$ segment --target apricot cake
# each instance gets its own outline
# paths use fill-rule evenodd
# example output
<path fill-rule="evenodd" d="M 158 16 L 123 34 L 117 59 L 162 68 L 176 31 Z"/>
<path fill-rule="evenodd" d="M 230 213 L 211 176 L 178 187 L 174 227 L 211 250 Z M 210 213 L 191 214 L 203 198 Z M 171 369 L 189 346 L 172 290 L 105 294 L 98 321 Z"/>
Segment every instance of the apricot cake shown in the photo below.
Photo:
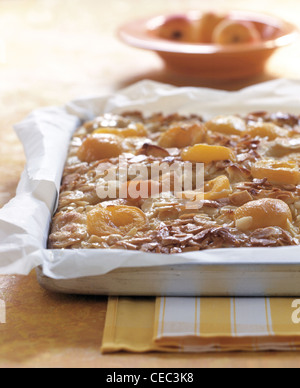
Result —
<path fill-rule="evenodd" d="M 169 254 L 229 247 L 271 247 L 300 245 L 300 120 L 297 116 L 281 113 L 271 114 L 264 112 L 253 113 L 243 117 L 231 115 L 218 116 L 208 121 L 196 115 L 187 116 L 154 114 L 148 118 L 138 112 L 128 112 L 121 115 L 106 114 L 82 125 L 74 134 L 63 176 L 58 207 L 52 221 L 48 245 L 49 249 L 120 249 Z M 189 189 L 177 190 L 175 168 L 190 165 Z M 141 176 L 140 171 L 152 172 L 152 165 L 167 167 L 154 176 Z M 203 181 L 200 187 L 196 184 L 200 175 Z M 182 183 L 185 178 L 185 172 L 180 178 Z"/>

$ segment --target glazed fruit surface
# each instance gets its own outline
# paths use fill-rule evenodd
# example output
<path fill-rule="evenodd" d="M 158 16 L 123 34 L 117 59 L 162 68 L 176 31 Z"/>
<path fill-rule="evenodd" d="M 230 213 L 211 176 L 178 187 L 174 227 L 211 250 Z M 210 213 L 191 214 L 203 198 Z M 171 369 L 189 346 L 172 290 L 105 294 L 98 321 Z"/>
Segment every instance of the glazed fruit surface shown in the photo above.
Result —
<path fill-rule="evenodd" d="M 58 207 L 53 217 L 48 246 L 52 249 L 120 249 L 171 254 L 209 249 L 236 247 L 270 247 L 300 245 L 300 120 L 298 116 L 282 113 L 255 112 L 244 117 L 225 114 L 205 119 L 197 115 L 184 116 L 177 114 L 166 116 L 160 113 L 146 116 L 139 112 L 125 112 L 119 115 L 106 114 L 82 125 L 74 134 L 63 176 Z M 190 187 L 183 189 L 173 167 L 190 165 Z M 165 166 L 157 176 L 141 177 L 137 167 L 151 173 L 154 165 Z M 127 174 L 124 182 L 119 181 L 124 173 L 120 160 L 126 161 Z M 101 197 L 100 192 L 110 192 L 108 188 L 115 189 L 110 197 Z M 196 185 L 201 174 L 203 186 Z"/>

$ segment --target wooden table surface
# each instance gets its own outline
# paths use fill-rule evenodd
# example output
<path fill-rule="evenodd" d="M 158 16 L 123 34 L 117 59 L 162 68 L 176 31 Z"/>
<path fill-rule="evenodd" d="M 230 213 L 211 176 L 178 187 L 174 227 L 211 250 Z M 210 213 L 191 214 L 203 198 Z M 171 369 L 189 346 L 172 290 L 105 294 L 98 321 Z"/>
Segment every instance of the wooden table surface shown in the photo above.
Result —
<path fill-rule="evenodd" d="M 145 78 L 178 85 L 203 86 L 231 90 L 236 90 L 248 85 L 280 77 L 300 79 L 300 42 L 281 50 L 270 60 L 265 74 L 256 78 L 241 81 L 207 82 L 199 79 L 175 75 L 165 70 L 161 61 L 155 54 L 128 47 L 116 39 L 116 30 L 119 25 L 134 18 L 187 8 L 198 9 L 200 1 L 194 0 L 109 0 L 0 0 L 0 208 L 14 196 L 25 161 L 23 150 L 13 130 L 13 124 L 19 121 L 34 109 L 43 106 L 62 104 L 77 97 L 99 94 L 106 94 Z M 99 367 L 103 368 L 130 367 L 211 367 L 298 367 L 300 363 L 300 353 L 278 353 L 203 355 L 183 355 L 155 354 L 139 355 L 123 354 L 102 356 L 99 351 L 103 331 L 106 308 L 106 298 L 68 296 L 52 294 L 40 288 L 33 273 L 28 276 L 0 276 L 0 299 L 6 304 L 6 324 L 0 324 L 0 367 Z M 299 25 L 300 4 L 298 0 L 255 0 L 246 2 L 226 0 L 226 8 L 244 8 L 280 15 Z M 209 7 L 219 9 L 224 1 L 210 0 Z"/>

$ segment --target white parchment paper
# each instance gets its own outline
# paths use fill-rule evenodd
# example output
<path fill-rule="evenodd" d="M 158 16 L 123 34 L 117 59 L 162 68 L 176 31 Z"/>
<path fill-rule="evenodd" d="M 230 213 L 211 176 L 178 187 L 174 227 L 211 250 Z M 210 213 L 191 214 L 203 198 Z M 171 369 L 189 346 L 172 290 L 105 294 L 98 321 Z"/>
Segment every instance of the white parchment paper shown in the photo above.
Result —
<path fill-rule="evenodd" d="M 52 251 L 45 249 L 52 213 L 55 208 L 60 186 L 61 178 L 68 151 L 69 143 L 73 133 L 80 123 L 107 112 L 119 113 L 130 110 L 141 110 L 145 115 L 157 112 L 189 114 L 193 113 L 202 115 L 207 118 L 220 114 L 246 114 L 252 111 L 263 110 L 271 112 L 281 111 L 300 115 L 300 81 L 284 80 L 276 80 L 234 92 L 219 91 L 202 88 L 179 88 L 150 81 L 144 81 L 109 96 L 82 99 L 70 102 L 64 107 L 56 107 L 41 109 L 34 112 L 21 123 L 14 127 L 24 147 L 27 159 L 27 164 L 19 185 L 16 197 L 0 210 L 0 274 L 27 274 L 37 266 L 42 265 L 45 275 L 57 279 L 66 279 L 105 274 L 114 269 L 121 267 L 134 267 L 182 264 L 194 262 L 234 264 L 242 262 L 253 263 L 253 259 L 259 263 L 292 263 L 300 260 L 300 247 L 223 249 L 174 255 L 149 254 L 122 250 L 72 250 Z"/>

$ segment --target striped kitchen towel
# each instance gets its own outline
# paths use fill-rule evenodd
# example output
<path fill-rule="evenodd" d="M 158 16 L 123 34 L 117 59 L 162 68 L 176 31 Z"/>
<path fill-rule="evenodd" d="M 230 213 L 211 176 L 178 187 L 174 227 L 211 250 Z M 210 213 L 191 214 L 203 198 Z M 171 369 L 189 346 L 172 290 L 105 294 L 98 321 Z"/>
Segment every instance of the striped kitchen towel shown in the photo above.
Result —
<path fill-rule="evenodd" d="M 109 300 L 102 346 L 102 354 L 124 351 L 131 352 L 204 352 L 237 351 L 294 351 L 300 349 L 300 300 L 285 298 L 176 298 L 169 297 L 155 298 L 127 298 L 111 297 Z"/>

